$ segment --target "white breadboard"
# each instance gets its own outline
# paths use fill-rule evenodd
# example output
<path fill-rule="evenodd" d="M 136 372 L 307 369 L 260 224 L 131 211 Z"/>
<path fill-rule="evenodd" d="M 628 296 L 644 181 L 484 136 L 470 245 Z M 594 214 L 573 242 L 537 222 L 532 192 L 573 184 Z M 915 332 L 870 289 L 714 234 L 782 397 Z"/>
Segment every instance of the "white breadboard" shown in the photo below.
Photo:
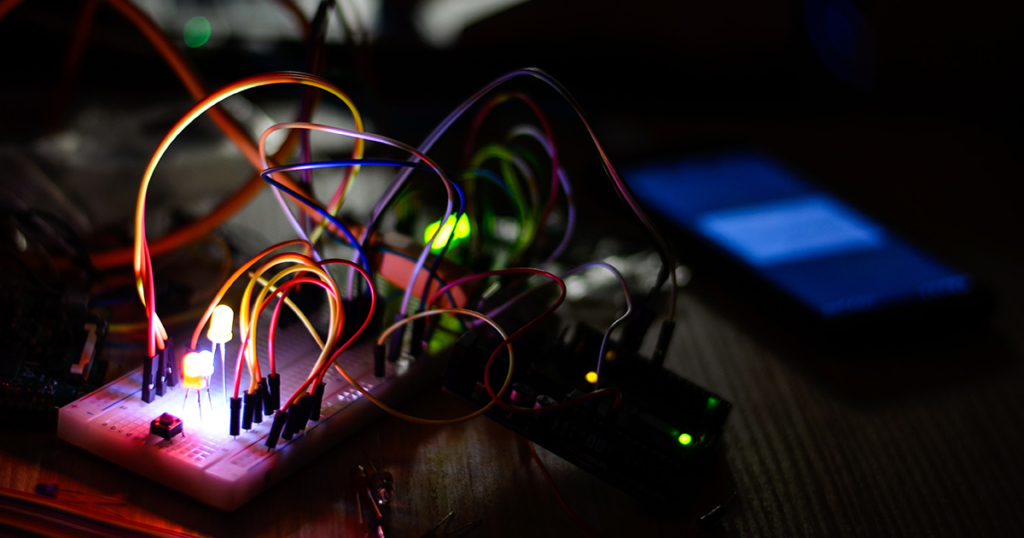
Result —
<path fill-rule="evenodd" d="M 180 384 L 148 404 L 141 400 L 142 375 L 141 368 L 60 409 L 57 436 L 94 454 L 218 508 L 231 512 L 355 431 L 380 412 L 333 369 L 327 376 L 320 421 L 310 421 L 305 430 L 289 440 L 280 439 L 272 452 L 264 446 L 272 421 L 270 416 L 235 438 L 229 435 L 230 413 L 223 397 L 219 358 L 209 392 L 201 391 L 201 411 L 195 389 L 187 394 Z M 374 377 L 372 343 L 362 343 L 345 352 L 339 360 L 348 373 L 377 396 L 392 403 L 411 394 L 438 373 L 439 358 L 424 358 L 410 365 L 402 361 L 388 365 L 385 378 Z M 311 338 L 295 329 L 278 334 L 275 345 L 277 370 L 281 377 L 282 394 L 291 395 L 306 378 L 319 352 Z M 150 422 L 166 412 L 182 419 L 185 433 L 167 440 L 149 433 Z M 226 366 L 228 389 L 233 389 L 233 365 Z M 229 345 L 227 356 L 233 360 L 237 348 Z M 260 361 L 263 373 L 269 372 L 268 365 Z M 265 346 L 257 355 L 266 358 Z M 177 356 L 179 361 L 185 351 L 179 348 Z M 243 374 L 243 388 L 249 379 Z"/>

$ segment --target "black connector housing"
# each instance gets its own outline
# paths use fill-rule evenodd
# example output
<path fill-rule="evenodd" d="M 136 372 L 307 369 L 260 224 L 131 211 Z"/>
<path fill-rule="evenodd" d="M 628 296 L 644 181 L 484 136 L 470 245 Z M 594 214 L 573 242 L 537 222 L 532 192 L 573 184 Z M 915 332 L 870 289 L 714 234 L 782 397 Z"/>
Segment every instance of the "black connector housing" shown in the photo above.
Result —
<path fill-rule="evenodd" d="M 263 401 L 265 415 L 270 415 L 280 409 L 280 375 L 276 373 L 272 373 L 267 376 L 267 396 Z"/>
<path fill-rule="evenodd" d="M 240 425 L 242 401 L 241 397 L 232 397 L 230 400 L 230 427 L 229 432 L 231 436 L 238 436 L 240 433 Z"/>
<path fill-rule="evenodd" d="M 180 370 L 179 372 L 180 365 L 176 358 L 175 348 L 174 346 L 173 337 L 168 337 L 165 342 L 165 369 L 163 370 L 166 374 L 166 380 L 165 382 L 167 387 L 176 387 L 181 377 Z"/>
<path fill-rule="evenodd" d="M 265 377 L 260 379 L 256 393 L 256 402 L 254 410 L 253 423 L 261 423 L 264 415 L 269 416 L 273 414 L 274 409 L 267 409 L 268 405 L 267 402 L 269 395 L 267 380 Z"/>
<path fill-rule="evenodd" d="M 390 335 L 386 352 L 386 357 L 388 362 L 396 362 L 401 352 L 404 333 L 406 326 L 404 325 L 397 329 Z M 404 319 L 400 314 L 395 316 L 394 322 L 397 323 Z"/>
<path fill-rule="evenodd" d="M 314 397 L 308 393 L 303 395 L 297 403 L 298 405 L 295 415 L 296 425 L 296 433 L 304 431 L 306 425 L 310 419 L 314 402 Z"/>
<path fill-rule="evenodd" d="M 419 355 L 425 348 L 424 336 L 426 331 L 426 320 L 422 318 L 412 321 L 411 346 L 412 348 L 411 353 L 414 355 Z"/>
<path fill-rule="evenodd" d="M 261 386 L 252 394 L 253 398 L 252 424 L 257 424 L 262 423 L 263 415 L 263 406 L 262 402 L 263 398 L 263 390 Z M 260 383 L 263 383 L 262 379 Z"/>
<path fill-rule="evenodd" d="M 168 367 L 168 354 L 173 355 L 173 347 L 166 347 L 156 355 L 156 369 L 154 379 L 154 389 L 156 396 L 163 396 L 166 391 L 166 382 Z M 167 344 L 174 345 L 168 341 Z"/>
<path fill-rule="evenodd" d="M 374 375 L 379 378 L 383 378 L 386 375 L 385 350 L 383 346 L 377 345 L 374 348 Z"/>
<path fill-rule="evenodd" d="M 145 358 L 143 361 L 143 367 L 142 390 L 141 398 L 143 402 L 150 403 L 155 399 L 156 395 L 154 390 L 155 386 L 154 376 L 158 369 L 156 365 L 159 361 L 162 351 L 158 351 L 155 356 Z"/>
<path fill-rule="evenodd" d="M 275 448 L 279 438 L 285 425 L 288 420 L 289 416 L 288 412 L 283 410 L 278 410 L 275 414 L 270 431 L 265 444 L 271 450 Z"/>
<path fill-rule="evenodd" d="M 304 428 L 309 416 L 311 402 L 311 398 L 309 394 L 305 394 L 296 402 L 291 407 L 290 415 L 288 420 L 281 435 L 282 439 L 290 440 L 293 436 Z"/>
<path fill-rule="evenodd" d="M 651 359 L 653 364 L 660 367 L 663 366 L 667 354 L 667 350 L 674 332 L 675 324 L 675 320 L 664 320 L 660 328 L 659 333 L 655 348 Z"/>
<path fill-rule="evenodd" d="M 249 430 L 252 428 L 255 399 L 255 394 L 251 393 L 245 393 L 243 397 L 242 429 Z"/>
<path fill-rule="evenodd" d="M 165 342 L 164 350 L 158 350 L 157 354 L 143 361 L 143 367 L 142 400 L 147 403 L 151 403 L 157 396 L 163 396 L 167 387 L 172 387 L 177 385 L 178 367 L 174 350 L 173 340 L 169 337 Z"/>
<path fill-rule="evenodd" d="M 324 393 L 326 388 L 326 383 L 319 383 L 314 389 L 312 397 L 311 408 L 308 420 L 313 421 L 317 421 L 321 418 L 321 413 Z"/>
<path fill-rule="evenodd" d="M 645 295 L 634 300 L 634 304 L 637 305 L 635 311 L 625 325 L 618 343 L 619 352 L 624 355 L 634 354 L 638 352 L 645 335 L 650 328 L 653 322 L 655 314 L 654 309 L 650 307 L 650 295 Z"/>

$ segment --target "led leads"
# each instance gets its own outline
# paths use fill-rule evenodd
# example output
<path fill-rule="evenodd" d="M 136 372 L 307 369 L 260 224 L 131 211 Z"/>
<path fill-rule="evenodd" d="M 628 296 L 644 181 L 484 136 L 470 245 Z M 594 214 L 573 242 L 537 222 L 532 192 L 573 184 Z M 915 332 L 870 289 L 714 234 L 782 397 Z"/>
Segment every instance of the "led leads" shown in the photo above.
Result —
<path fill-rule="evenodd" d="M 221 388 L 223 397 L 226 401 L 227 395 L 225 361 L 226 351 L 225 344 L 231 341 L 232 337 L 233 311 L 230 306 L 223 304 L 219 304 L 214 310 L 211 319 L 209 328 L 207 334 L 208 339 L 214 344 L 214 351 L 219 351 L 222 377 L 222 384 Z"/>
<path fill-rule="evenodd" d="M 214 371 L 214 360 L 212 351 L 205 350 L 200 352 L 190 352 L 185 355 L 183 359 L 183 380 L 182 384 L 186 389 L 185 398 L 187 403 L 188 392 L 193 389 L 197 390 L 197 400 L 199 404 L 200 415 L 201 413 L 201 398 L 199 393 L 204 387 L 207 391 L 212 408 L 212 397 L 210 394 L 210 386 L 209 379 L 212 375 Z"/>

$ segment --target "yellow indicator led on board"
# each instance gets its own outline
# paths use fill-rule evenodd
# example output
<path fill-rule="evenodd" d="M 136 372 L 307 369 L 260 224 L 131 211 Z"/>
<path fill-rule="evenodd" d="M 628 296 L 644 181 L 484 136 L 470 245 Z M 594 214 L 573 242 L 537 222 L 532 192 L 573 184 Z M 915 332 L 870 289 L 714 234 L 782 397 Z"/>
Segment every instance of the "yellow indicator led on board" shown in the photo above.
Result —
<path fill-rule="evenodd" d="M 587 382 L 593 384 L 597 382 L 598 378 L 598 374 L 594 371 L 590 371 L 585 374 L 585 378 Z"/>

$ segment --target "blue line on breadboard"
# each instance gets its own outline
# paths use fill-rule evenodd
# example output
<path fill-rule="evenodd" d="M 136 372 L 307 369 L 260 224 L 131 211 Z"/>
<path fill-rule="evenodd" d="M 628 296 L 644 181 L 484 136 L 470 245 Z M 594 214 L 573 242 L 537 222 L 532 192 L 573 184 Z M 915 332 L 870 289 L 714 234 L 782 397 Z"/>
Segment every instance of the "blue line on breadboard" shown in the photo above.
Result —
<path fill-rule="evenodd" d="M 141 387 L 140 389 L 127 395 L 119 400 L 115 401 L 106 407 L 103 408 L 102 411 L 106 411 L 116 405 L 133 396 L 142 392 Z"/>

